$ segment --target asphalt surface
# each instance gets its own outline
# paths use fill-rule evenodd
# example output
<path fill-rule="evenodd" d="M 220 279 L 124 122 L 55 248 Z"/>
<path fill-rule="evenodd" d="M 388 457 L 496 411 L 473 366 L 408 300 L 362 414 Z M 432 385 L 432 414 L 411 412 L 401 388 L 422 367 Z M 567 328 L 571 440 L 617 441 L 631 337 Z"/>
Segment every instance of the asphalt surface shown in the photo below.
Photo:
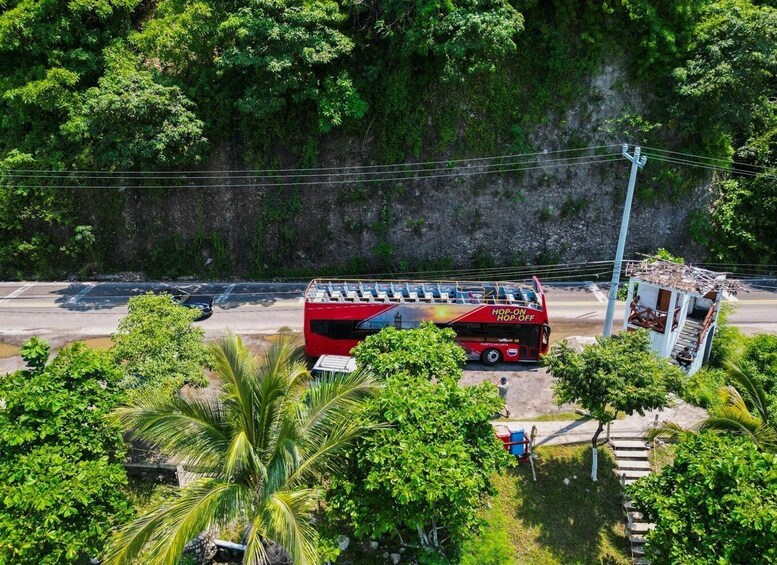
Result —
<path fill-rule="evenodd" d="M 103 336 L 115 332 L 120 319 L 127 313 L 127 298 L 165 287 L 181 288 L 192 294 L 203 294 L 215 297 L 214 312 L 209 319 L 198 322 L 210 338 L 231 331 L 238 334 L 274 333 L 282 329 L 301 331 L 303 322 L 303 293 L 307 283 L 188 283 L 44 282 L 0 282 L 0 340 L 14 341 L 34 334 L 45 338 L 63 336 Z M 570 327 L 592 328 L 603 321 L 605 315 L 607 286 L 589 283 L 567 284 L 545 284 L 551 323 L 562 320 Z M 777 333 L 777 281 L 762 281 L 728 300 L 737 308 L 729 321 L 749 333 L 764 332 Z M 620 303 L 616 309 L 616 329 L 622 322 L 625 304 Z"/>

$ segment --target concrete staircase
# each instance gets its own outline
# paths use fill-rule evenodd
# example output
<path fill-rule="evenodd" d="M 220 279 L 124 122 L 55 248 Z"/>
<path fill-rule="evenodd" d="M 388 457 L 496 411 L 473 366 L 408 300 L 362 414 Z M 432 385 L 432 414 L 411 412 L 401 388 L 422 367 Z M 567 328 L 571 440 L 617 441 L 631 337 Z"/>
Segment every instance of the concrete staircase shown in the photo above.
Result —
<path fill-rule="evenodd" d="M 649 451 L 644 438 L 632 436 L 626 437 L 612 437 L 610 441 L 613 448 L 617 466 L 616 472 L 621 481 L 622 485 L 630 485 L 640 478 L 650 474 Z M 649 565 L 644 556 L 645 535 L 656 526 L 644 520 L 641 514 L 633 509 L 630 498 L 624 495 L 624 512 L 626 517 L 627 529 L 635 565 Z"/>
<path fill-rule="evenodd" d="M 698 356 L 700 352 L 696 351 L 698 338 L 701 333 L 703 322 L 689 317 L 685 321 L 674 347 L 669 358 L 670 363 L 677 365 L 676 357 L 679 352 L 686 346 L 690 347 L 691 351 Z"/>

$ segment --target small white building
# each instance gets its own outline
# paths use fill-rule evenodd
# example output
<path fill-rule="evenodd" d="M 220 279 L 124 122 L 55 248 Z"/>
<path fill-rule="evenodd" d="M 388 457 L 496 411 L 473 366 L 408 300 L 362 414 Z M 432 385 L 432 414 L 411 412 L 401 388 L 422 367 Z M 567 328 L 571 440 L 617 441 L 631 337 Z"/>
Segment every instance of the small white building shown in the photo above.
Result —
<path fill-rule="evenodd" d="M 668 358 L 677 365 L 677 355 L 687 346 L 694 358 L 688 369 L 689 376 L 695 373 L 708 359 L 724 293 L 737 291 L 740 287 L 735 281 L 727 279 L 725 274 L 686 265 L 655 259 L 646 260 L 628 265 L 626 274 L 629 278 L 628 292 L 624 320 L 624 329 L 646 328 L 650 331 L 651 347 L 658 355 Z"/>

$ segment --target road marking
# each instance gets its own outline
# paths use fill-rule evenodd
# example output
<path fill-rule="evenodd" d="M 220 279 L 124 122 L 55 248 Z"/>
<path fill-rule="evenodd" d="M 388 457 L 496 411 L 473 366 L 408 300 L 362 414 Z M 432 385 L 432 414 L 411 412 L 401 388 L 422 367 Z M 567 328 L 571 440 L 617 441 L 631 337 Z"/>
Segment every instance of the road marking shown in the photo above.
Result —
<path fill-rule="evenodd" d="M 732 302 L 738 302 L 739 300 L 737 297 L 732 294 L 728 292 L 724 292 L 723 295 L 726 300 Z"/>
<path fill-rule="evenodd" d="M 228 298 L 230 294 L 234 289 L 236 285 L 237 284 L 232 284 L 227 287 L 227 288 L 215 301 L 216 304 L 220 304 L 224 302 Z"/>
<path fill-rule="evenodd" d="M 86 287 L 70 298 L 67 301 L 68 304 L 76 304 L 88 293 L 95 288 L 96 283 L 87 283 Z"/>
<path fill-rule="evenodd" d="M 35 282 L 30 282 L 32 283 L 27 283 L 23 285 L 23 286 L 12 292 L 2 299 L 0 299 L 0 305 L 18 296 L 36 284 Z"/>
<path fill-rule="evenodd" d="M 595 297 L 600 303 L 607 303 L 607 297 L 600 289 L 597 284 L 590 284 L 588 288 Z"/>

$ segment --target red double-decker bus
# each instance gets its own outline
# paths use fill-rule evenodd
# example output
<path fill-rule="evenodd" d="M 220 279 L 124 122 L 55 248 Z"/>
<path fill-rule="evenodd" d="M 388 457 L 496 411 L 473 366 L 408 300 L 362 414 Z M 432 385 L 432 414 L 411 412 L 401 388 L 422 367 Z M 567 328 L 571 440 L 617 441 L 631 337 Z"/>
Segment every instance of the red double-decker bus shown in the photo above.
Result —
<path fill-rule="evenodd" d="M 465 351 L 468 360 L 480 360 L 489 365 L 499 362 L 537 361 L 548 350 L 550 331 L 545 296 L 539 281 L 533 276 L 533 286 L 527 286 L 512 282 L 378 281 L 315 279 L 309 285 L 305 294 L 304 321 L 305 346 L 307 355 L 316 356 L 327 354 L 347 355 L 358 342 L 388 326 L 404 329 L 417 328 L 423 321 L 430 321 L 441 327 L 450 327 L 457 333 L 457 341 Z"/>

